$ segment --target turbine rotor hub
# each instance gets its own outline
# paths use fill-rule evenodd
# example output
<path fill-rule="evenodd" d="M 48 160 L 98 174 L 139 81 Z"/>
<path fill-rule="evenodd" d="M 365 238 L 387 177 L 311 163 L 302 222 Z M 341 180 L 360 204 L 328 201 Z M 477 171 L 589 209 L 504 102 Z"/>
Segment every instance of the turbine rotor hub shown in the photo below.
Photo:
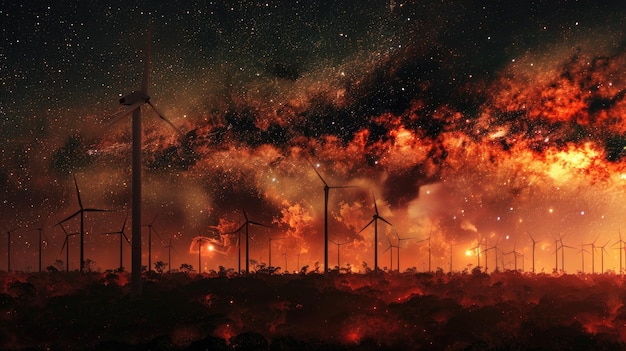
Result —
<path fill-rule="evenodd" d="M 141 91 L 133 91 L 133 92 L 119 99 L 121 105 L 132 105 L 137 102 L 140 101 L 147 102 L 150 100 L 150 96 Z"/>

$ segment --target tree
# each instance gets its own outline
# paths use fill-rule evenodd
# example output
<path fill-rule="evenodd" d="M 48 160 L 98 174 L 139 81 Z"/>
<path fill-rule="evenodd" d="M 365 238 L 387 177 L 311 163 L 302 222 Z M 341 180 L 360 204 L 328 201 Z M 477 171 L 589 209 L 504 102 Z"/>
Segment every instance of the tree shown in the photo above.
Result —
<path fill-rule="evenodd" d="M 89 258 L 84 261 L 85 272 L 93 272 L 95 269 L 96 261 Z"/>
<path fill-rule="evenodd" d="M 192 271 L 193 271 L 193 266 L 189 264 L 185 263 L 182 263 L 180 267 L 180 271 L 181 271 L 186 274 L 187 274 Z"/>
<path fill-rule="evenodd" d="M 162 261 L 158 261 L 154 263 L 154 265 L 155 271 L 160 274 L 162 274 L 165 269 L 166 269 L 168 265 L 169 264 Z"/>
<path fill-rule="evenodd" d="M 56 269 L 58 271 L 63 271 L 65 267 L 65 264 L 63 260 L 56 259 L 53 265 Z"/>

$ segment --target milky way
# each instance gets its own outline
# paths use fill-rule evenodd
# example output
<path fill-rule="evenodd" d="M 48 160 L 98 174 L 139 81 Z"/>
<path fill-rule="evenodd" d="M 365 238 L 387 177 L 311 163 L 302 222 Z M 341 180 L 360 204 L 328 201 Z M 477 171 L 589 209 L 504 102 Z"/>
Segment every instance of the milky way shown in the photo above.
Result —
<path fill-rule="evenodd" d="M 102 270 L 112 268 L 118 263 L 117 237 L 99 234 L 119 230 L 130 207 L 130 121 L 107 124 L 111 116 L 121 109 L 117 99 L 140 86 L 147 27 L 153 32 L 151 99 L 184 135 L 177 134 L 148 109 L 144 109 L 144 222 L 155 220 L 154 261 L 167 259 L 168 238 L 173 237 L 173 267 L 196 262 L 194 236 L 211 237 L 215 250 L 204 253 L 203 270 L 237 266 L 236 236 L 222 234 L 237 229 L 244 220 L 243 207 L 250 218 L 273 228 L 251 227 L 251 257 L 257 262 L 268 262 L 268 236 L 286 238 L 272 242 L 272 259 L 290 269 L 323 261 L 323 184 L 311 167 L 311 163 L 330 185 L 358 185 L 355 189 L 331 189 L 329 206 L 329 238 L 341 243 L 341 265 L 373 265 L 373 228 L 362 230 L 375 213 L 372 194 L 376 197 L 379 214 L 395 226 L 379 225 L 379 266 L 390 268 L 389 244 L 401 244 L 401 268 L 428 269 L 428 241 L 417 242 L 430 237 L 431 268 L 460 270 L 486 259 L 471 248 L 498 245 L 501 253 L 498 263 L 489 251 L 487 269 L 531 268 L 531 235 L 536 241 L 536 270 L 553 271 L 557 237 L 576 249 L 566 250 L 566 272 L 581 270 L 580 244 L 605 245 L 605 269 L 620 270 L 619 251 L 615 249 L 625 210 L 626 164 L 625 5 L 621 2 L 540 2 L 534 5 L 474 1 L 461 4 L 390 1 L 342 2 L 243 1 L 239 2 L 171 2 L 165 5 L 146 4 L 3 4 L 1 10 L 0 78 L 2 231 L 19 228 L 12 237 L 16 269 L 35 269 L 37 240 L 31 229 L 46 226 L 46 266 L 65 257 L 60 251 L 64 236 L 54 224 L 78 209 L 72 178 L 75 174 L 85 205 L 115 210 L 111 213 L 87 215 L 86 251 Z M 71 245 L 70 266 L 77 262 L 77 246 Z M 337 247 L 330 244 L 330 262 L 334 267 Z M 583 270 L 592 271 L 589 253 Z M 77 231 L 78 222 L 67 225 Z"/>

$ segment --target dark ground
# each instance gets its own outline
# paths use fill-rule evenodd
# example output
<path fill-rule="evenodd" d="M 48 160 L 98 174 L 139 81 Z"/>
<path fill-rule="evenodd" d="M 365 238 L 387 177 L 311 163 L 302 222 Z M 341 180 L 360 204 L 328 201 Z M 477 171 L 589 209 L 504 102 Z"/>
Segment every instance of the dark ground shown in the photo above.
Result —
<path fill-rule="evenodd" d="M 613 350 L 626 348 L 626 292 L 620 275 L 536 275 L 508 272 L 486 275 L 476 270 L 471 273 L 421 273 L 347 274 L 267 275 L 233 276 L 225 272 L 201 276 L 176 273 L 160 275 L 152 272 L 146 276 L 143 297 L 135 299 L 129 298 L 128 273 L 0 273 L 0 281 L 4 282 L 0 296 L 0 348 L 7 350 L 340 350 L 420 349 L 439 350 Z"/>

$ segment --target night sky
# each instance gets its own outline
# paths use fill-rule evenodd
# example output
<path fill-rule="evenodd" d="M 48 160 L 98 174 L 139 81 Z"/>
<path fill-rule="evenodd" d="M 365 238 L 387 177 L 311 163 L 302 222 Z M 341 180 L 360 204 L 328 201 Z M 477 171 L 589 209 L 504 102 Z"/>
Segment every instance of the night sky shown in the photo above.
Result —
<path fill-rule="evenodd" d="M 393 224 L 402 242 L 388 225 L 379 223 L 379 266 L 389 266 L 389 241 L 401 247 L 401 268 L 428 269 L 428 241 L 417 242 L 431 237 L 432 266 L 449 270 L 451 246 L 454 271 L 478 264 L 475 247 L 499 246 L 498 268 L 531 270 L 532 236 L 536 241 L 536 271 L 552 272 L 555 262 L 555 238 L 563 237 L 567 272 L 581 270 L 580 245 L 595 242 L 596 273 L 603 251 L 605 269 L 620 269 L 618 242 L 626 211 L 626 4 L 622 1 L 462 1 L 286 1 L 243 1 L 99 2 L 3 2 L 0 6 L 0 193 L 0 269 L 6 269 L 6 230 L 12 230 L 12 269 L 37 270 L 37 227 L 45 228 L 44 268 L 65 256 L 61 249 L 65 236 L 56 223 L 79 209 L 72 177 L 76 176 L 84 205 L 113 211 L 86 214 L 86 254 L 100 270 L 115 269 L 119 263 L 119 236 L 101 233 L 119 231 L 130 208 L 130 117 L 110 126 L 109 118 L 121 109 L 118 98 L 140 88 L 148 27 L 152 29 L 151 101 L 184 133 L 180 135 L 144 106 L 144 225 L 153 222 L 153 262 L 168 259 L 166 246 L 173 237 L 172 269 L 189 262 L 197 269 L 197 235 L 211 239 L 214 250 L 203 253 L 203 269 L 237 268 L 236 236 L 219 234 L 237 229 L 244 221 L 243 207 L 250 219 L 273 228 L 251 227 L 251 259 L 267 263 L 269 237 L 285 239 L 271 241 L 273 265 L 290 269 L 323 261 L 323 185 L 309 163 L 332 185 L 357 185 L 361 188 L 330 190 L 330 238 L 341 245 L 341 261 L 361 270 L 363 260 L 373 267 L 373 227 L 360 231 L 374 215 L 373 192 L 380 215 Z M 78 269 L 78 241 L 70 239 L 70 269 Z M 591 272 L 591 247 L 587 245 L 584 271 Z M 330 244 L 330 265 L 335 266 L 337 245 Z M 66 222 L 68 232 L 78 231 L 78 219 Z M 125 267 L 130 268 L 130 246 L 124 248 Z M 489 251 L 488 270 L 496 268 L 495 256 Z M 147 261 L 147 231 L 144 227 L 144 265 Z"/>

